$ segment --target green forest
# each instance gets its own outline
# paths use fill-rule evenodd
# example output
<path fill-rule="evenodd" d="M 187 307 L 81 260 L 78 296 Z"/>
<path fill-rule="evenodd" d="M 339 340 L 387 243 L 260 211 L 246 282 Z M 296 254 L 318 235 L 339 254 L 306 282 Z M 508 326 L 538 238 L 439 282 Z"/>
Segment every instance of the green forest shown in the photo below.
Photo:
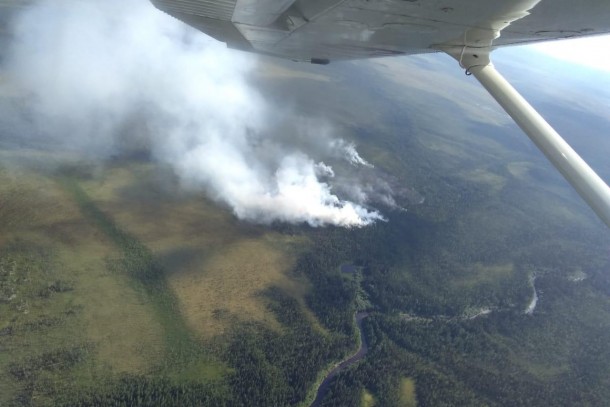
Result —
<path fill-rule="evenodd" d="M 21 238 L 3 243 L 0 258 L 3 319 L 0 328 L 0 344 L 6 350 L 27 346 L 26 352 L 4 352 L 1 358 L 3 389 L 11 389 L 3 402 L 11 406 L 50 405 L 81 406 L 185 405 L 202 406 L 283 406 L 311 404 L 325 371 L 356 349 L 358 333 L 352 319 L 355 312 L 366 307 L 370 314 L 362 323 L 369 350 L 365 357 L 332 379 L 321 406 L 362 405 L 364 393 L 381 406 L 409 405 L 401 394 L 401 380 L 410 379 L 416 388 L 413 397 L 419 406 L 603 405 L 610 396 L 610 313 L 608 263 L 604 249 L 607 239 L 576 226 L 571 237 L 562 237 L 549 222 L 546 227 L 529 227 L 525 213 L 509 225 L 466 223 L 459 217 L 439 222 L 418 214 L 416 210 L 390 212 L 387 220 L 365 228 L 314 228 L 307 226 L 271 225 L 273 232 L 283 236 L 305 236 L 310 243 L 299 253 L 289 273 L 293 278 L 307 280 L 311 286 L 304 300 L 321 327 L 316 328 L 297 299 L 281 287 L 270 287 L 259 294 L 282 328 L 278 331 L 259 322 L 236 322 L 229 332 L 208 341 L 199 338 L 188 328 L 165 278 L 171 273 L 158 256 L 97 206 L 83 186 L 87 176 L 74 169 L 62 170 L 52 181 L 74 204 L 98 236 L 116 249 L 105 261 L 106 273 L 123 276 L 141 300 L 150 304 L 163 334 L 162 355 L 144 374 L 116 373 L 96 365 L 96 345 L 75 334 L 52 345 L 39 342 L 55 332 L 76 332 L 81 309 L 68 299 L 78 288 L 57 269 L 62 266 L 52 248 Z M 19 312 L 26 303 L 40 305 L 46 312 L 35 318 Z M 482 202 L 468 194 L 455 204 L 483 211 Z M 533 281 L 540 298 L 533 315 L 523 313 L 532 297 Z M 207 366 L 220 366 L 214 374 L 198 374 Z M 503 236 L 485 232 L 497 227 L 505 228 Z M 346 273 L 341 266 L 351 264 L 357 273 Z"/>

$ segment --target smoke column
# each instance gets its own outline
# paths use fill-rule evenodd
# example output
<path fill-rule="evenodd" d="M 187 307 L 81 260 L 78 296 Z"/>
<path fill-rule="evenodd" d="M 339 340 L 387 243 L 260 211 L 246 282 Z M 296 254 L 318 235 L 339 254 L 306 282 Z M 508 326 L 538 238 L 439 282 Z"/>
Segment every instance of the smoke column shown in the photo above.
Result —
<path fill-rule="evenodd" d="M 40 1 L 26 9 L 15 19 L 4 68 L 12 86 L 27 96 L 26 119 L 17 128 L 24 134 L 36 134 L 39 140 L 54 145 L 86 152 L 102 159 L 116 153 L 136 139 L 142 139 L 154 158 L 171 166 L 185 186 L 205 190 L 210 197 L 229 206 L 240 219 L 264 223 L 279 221 L 295 223 L 306 222 L 314 226 L 330 224 L 349 227 L 366 225 L 383 218 L 378 212 L 365 206 L 366 193 L 350 200 L 340 198 L 332 187 L 335 171 L 331 167 L 288 141 L 316 137 L 327 140 L 328 149 L 354 166 L 371 166 L 357 152 L 354 145 L 333 137 L 307 120 L 295 121 L 295 126 L 273 126 L 278 114 L 248 82 L 248 74 L 256 68 L 256 56 L 227 50 L 224 45 L 188 27 L 157 10 L 145 0 L 65 1 Z M 140 123 L 138 136 L 133 130 L 133 122 Z M 0 110 L 0 117 L 15 113 Z"/>

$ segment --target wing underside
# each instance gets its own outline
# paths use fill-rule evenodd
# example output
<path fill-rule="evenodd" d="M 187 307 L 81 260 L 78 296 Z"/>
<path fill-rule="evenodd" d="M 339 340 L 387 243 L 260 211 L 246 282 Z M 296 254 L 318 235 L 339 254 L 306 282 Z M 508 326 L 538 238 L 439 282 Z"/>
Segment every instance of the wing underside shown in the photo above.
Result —
<path fill-rule="evenodd" d="M 603 0 L 541 0 L 470 0 L 466 1 L 444 0 L 151 0 L 156 7 L 234 48 L 303 61 L 318 60 L 339 60 L 434 52 L 442 45 L 463 42 L 464 33 L 472 30 L 495 31 L 487 22 L 497 20 L 507 7 L 527 10 L 526 15 L 510 21 L 510 25 L 502 28 L 500 36 L 493 40 L 494 47 L 606 33 L 610 32 L 610 2 Z"/>

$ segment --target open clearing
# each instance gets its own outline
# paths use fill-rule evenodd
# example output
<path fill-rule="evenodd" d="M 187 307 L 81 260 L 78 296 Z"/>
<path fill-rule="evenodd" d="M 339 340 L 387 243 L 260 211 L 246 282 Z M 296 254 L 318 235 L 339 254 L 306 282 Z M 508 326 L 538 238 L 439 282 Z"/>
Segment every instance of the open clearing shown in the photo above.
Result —
<path fill-rule="evenodd" d="M 290 275 L 295 255 L 308 244 L 305 239 L 272 232 L 268 229 L 239 222 L 226 210 L 196 194 L 183 192 L 176 187 L 176 181 L 163 170 L 149 164 L 131 163 L 127 166 L 119 166 L 106 170 L 101 178 L 83 182 L 82 186 L 101 209 L 123 228 L 152 250 L 168 272 L 167 278 L 169 286 L 176 297 L 183 317 L 190 328 L 202 339 L 209 339 L 225 333 L 239 321 L 260 322 L 272 329 L 281 328 L 267 304 L 264 292 L 271 287 L 279 287 L 298 301 L 314 326 L 322 330 L 313 315 L 305 306 L 304 297 L 309 287 L 308 282 Z"/>
<path fill-rule="evenodd" d="M 376 405 L 376 401 L 373 395 L 367 389 L 363 389 L 360 404 L 361 407 L 373 407 Z"/>
<path fill-rule="evenodd" d="M 199 269 L 194 267 L 185 272 L 173 274 L 170 278 L 170 285 L 177 295 L 189 323 L 195 330 L 205 337 L 224 333 L 237 320 L 262 322 L 275 329 L 280 328 L 272 313 L 267 311 L 265 299 L 260 295 L 264 290 L 272 286 L 279 286 L 297 294 L 299 289 L 295 280 L 291 280 L 286 276 L 291 264 L 290 259 L 284 254 L 265 241 L 255 240 L 241 240 L 221 249 L 202 263 Z"/>
<path fill-rule="evenodd" d="M 54 156 L 39 153 L 0 151 L 0 156 L 10 157 L 11 168 L 0 168 L 0 255 L 2 300 L 0 304 L 0 346 L 9 351 L 0 355 L 0 404 L 4 405 L 32 386 L 37 389 L 30 395 L 44 402 L 60 394 L 96 387 L 117 374 L 154 375 L 162 365 L 170 379 L 220 383 L 229 371 L 213 354 L 215 347 L 206 345 L 207 341 L 227 333 L 240 322 L 255 322 L 275 330 L 283 329 L 268 306 L 267 290 L 275 286 L 296 299 L 314 328 L 326 334 L 303 300 L 311 286 L 305 279 L 291 274 L 295 257 L 309 245 L 305 238 L 274 232 L 269 228 L 241 223 L 226 210 L 196 194 L 183 192 L 166 170 L 143 162 L 116 163 L 107 168 L 94 168 L 75 164 L 61 169 L 62 176 L 55 175 Z M 116 239 L 133 238 L 134 247 L 161 265 L 165 282 L 152 290 L 120 267 L 121 261 L 139 258 Z M 26 154 L 25 160 L 42 164 L 25 167 L 11 164 L 20 162 L 16 154 Z M 167 353 L 182 346 L 182 356 Z M 104 222 L 117 228 L 112 234 L 104 226 Z M 86 210 L 87 199 L 95 206 Z"/>
<path fill-rule="evenodd" d="M 107 269 L 107 259 L 119 255 L 113 245 L 82 216 L 77 206 L 54 179 L 34 171 L 0 169 L 0 282 L 3 299 L 0 303 L 0 345 L 5 351 L 0 358 L 0 404 L 4 405 L 32 379 L 43 397 L 49 386 L 36 385 L 37 380 L 81 386 L 94 385 L 103 372 L 145 373 L 157 362 L 161 351 L 161 332 L 149 305 L 144 301 L 142 295 L 130 288 L 123 276 L 110 273 Z M 60 369 L 44 367 L 45 355 L 58 354 L 64 355 L 85 354 L 87 362 L 67 365 Z M 25 371 L 39 371 L 30 379 L 20 379 L 8 373 L 16 366 Z M 73 380 L 57 380 L 58 374 Z"/>
<path fill-rule="evenodd" d="M 471 288 L 485 284 L 498 284 L 505 280 L 510 279 L 514 273 L 514 266 L 512 263 L 502 264 L 490 264 L 474 263 L 467 273 L 454 277 L 451 281 L 452 285 L 457 289 L 464 288 Z"/>
<path fill-rule="evenodd" d="M 413 379 L 408 377 L 404 377 L 400 379 L 399 390 L 399 399 L 401 407 L 416 407 L 417 404 L 415 388 L 415 383 Z"/>

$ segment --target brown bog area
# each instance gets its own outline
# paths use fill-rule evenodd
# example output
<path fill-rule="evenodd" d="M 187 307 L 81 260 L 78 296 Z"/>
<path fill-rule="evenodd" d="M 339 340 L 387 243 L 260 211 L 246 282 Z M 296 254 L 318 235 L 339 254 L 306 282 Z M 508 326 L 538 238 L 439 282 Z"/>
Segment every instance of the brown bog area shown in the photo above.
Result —
<path fill-rule="evenodd" d="M 279 288 L 297 300 L 314 326 L 322 330 L 312 313 L 306 308 L 304 298 L 309 288 L 308 282 L 291 274 L 296 257 L 307 245 L 306 238 L 280 234 L 267 228 L 238 221 L 228 210 L 204 198 L 201 194 L 185 192 L 164 177 L 172 177 L 151 164 L 130 163 L 107 170 L 101 178 L 82 183 L 83 187 L 100 208 L 122 228 L 152 250 L 165 269 L 169 287 L 176 297 L 185 323 L 203 340 L 227 333 L 239 322 L 259 322 L 272 329 L 281 330 L 280 325 L 268 307 L 265 291 L 273 287 Z"/>

